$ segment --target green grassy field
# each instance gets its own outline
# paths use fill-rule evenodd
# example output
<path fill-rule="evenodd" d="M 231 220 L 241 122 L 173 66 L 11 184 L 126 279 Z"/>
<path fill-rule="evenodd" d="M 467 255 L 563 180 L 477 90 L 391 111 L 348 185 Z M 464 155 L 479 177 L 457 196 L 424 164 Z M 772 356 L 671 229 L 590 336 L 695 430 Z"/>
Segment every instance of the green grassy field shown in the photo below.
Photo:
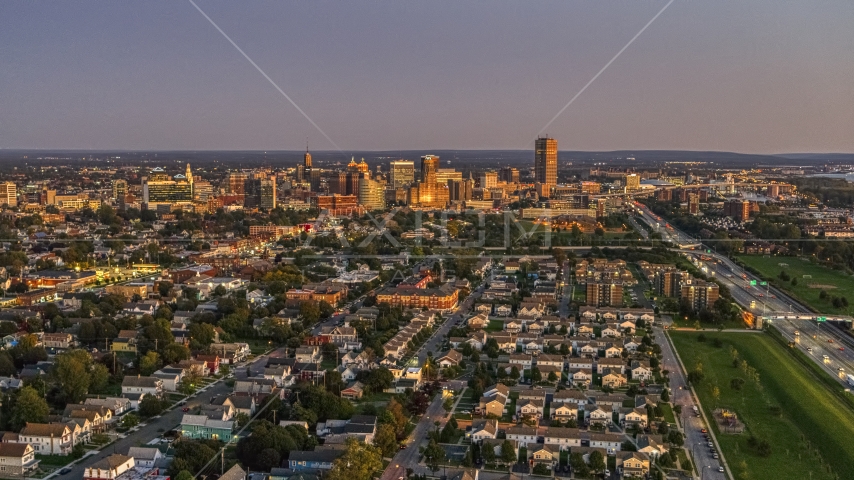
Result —
<path fill-rule="evenodd" d="M 705 343 L 697 340 L 699 332 L 671 332 L 671 337 L 688 371 L 692 370 L 698 361 L 702 362 L 705 377 L 696 389 L 709 418 L 715 405 L 734 410 L 747 427 L 747 431 L 739 436 L 717 432 L 718 440 L 734 475 L 739 479 L 744 467 L 750 479 L 810 478 L 815 479 L 854 478 L 854 451 L 849 447 L 854 434 L 854 411 L 836 397 L 816 378 L 814 373 L 797 362 L 786 349 L 775 342 L 769 335 L 702 332 L 708 339 Z M 759 373 L 761 389 L 739 369 L 733 368 L 729 350 L 730 346 Z M 762 458 L 747 443 L 751 434 L 770 443 L 772 454 Z M 741 378 L 746 381 L 740 392 L 730 388 L 732 378 Z M 715 348 L 711 342 L 715 339 L 723 340 L 723 347 Z M 716 385 L 721 393 L 716 403 L 712 392 Z M 770 407 L 780 407 L 780 414 Z"/>
<path fill-rule="evenodd" d="M 808 261 L 793 257 L 766 257 L 755 255 L 742 255 L 737 258 L 758 271 L 775 285 L 789 292 L 797 299 L 807 304 L 821 313 L 854 314 L 854 276 L 847 275 L 843 272 L 830 269 L 820 265 L 813 264 Z M 830 296 L 848 297 L 852 304 L 847 307 L 836 308 L 831 304 Z M 791 277 L 797 279 L 798 284 L 794 286 L 789 282 L 781 281 L 778 276 L 784 270 Z M 823 288 L 828 293 L 828 299 L 823 300 L 818 297 Z M 804 279 L 804 274 L 812 277 Z M 781 268 L 780 263 L 788 264 Z"/>

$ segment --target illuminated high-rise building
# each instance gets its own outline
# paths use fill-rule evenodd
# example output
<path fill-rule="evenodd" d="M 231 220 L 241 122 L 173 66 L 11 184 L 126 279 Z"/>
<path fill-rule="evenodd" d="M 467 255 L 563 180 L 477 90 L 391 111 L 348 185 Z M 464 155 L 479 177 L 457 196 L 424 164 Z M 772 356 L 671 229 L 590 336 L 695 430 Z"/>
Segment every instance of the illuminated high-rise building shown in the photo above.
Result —
<path fill-rule="evenodd" d="M 0 184 L 0 205 L 18 206 L 17 195 L 17 185 L 13 182 L 4 182 Z"/>
<path fill-rule="evenodd" d="M 492 188 L 496 186 L 498 182 L 498 176 L 496 172 L 484 172 L 480 178 L 480 188 L 487 189 Z"/>
<path fill-rule="evenodd" d="M 380 210 L 385 209 L 386 205 L 385 198 L 385 184 L 362 176 L 358 181 L 358 198 L 359 204 L 363 206 L 368 210 Z"/>
<path fill-rule="evenodd" d="M 444 185 L 448 185 L 448 182 L 452 180 L 457 181 L 462 181 L 463 178 L 462 173 L 452 168 L 438 168 L 436 175 L 437 183 Z"/>
<path fill-rule="evenodd" d="M 177 205 L 181 204 L 192 203 L 193 199 L 193 181 L 191 169 L 187 163 L 186 174 L 178 174 L 171 177 L 161 168 L 155 168 L 148 177 L 143 177 L 143 200 L 149 207 L 149 209 L 156 209 L 158 205 Z"/>
<path fill-rule="evenodd" d="M 227 195 L 245 195 L 245 183 L 249 176 L 244 172 L 229 172 L 226 178 L 224 188 Z"/>
<path fill-rule="evenodd" d="M 245 191 L 244 206 L 251 208 L 261 208 L 269 210 L 276 208 L 277 203 L 276 192 L 276 184 L 275 177 L 264 176 L 260 178 L 251 178 L 246 181 Z"/>
<path fill-rule="evenodd" d="M 122 179 L 116 179 L 113 183 L 113 199 L 115 203 L 119 208 L 123 208 L 126 202 L 128 191 L 128 184 L 126 180 Z"/>
<path fill-rule="evenodd" d="M 625 178 L 625 182 L 626 192 L 635 192 L 640 190 L 640 176 L 636 174 L 627 174 Z"/>
<path fill-rule="evenodd" d="M 535 140 L 535 159 L 534 163 L 535 171 L 535 181 L 540 184 L 553 185 L 557 185 L 557 159 L 558 147 L 556 139 L 547 137 L 541 137 Z"/>
<path fill-rule="evenodd" d="M 404 187 L 414 183 L 414 162 L 405 160 L 398 160 L 396 161 L 391 161 L 389 171 L 389 186 L 396 188 Z"/>
<path fill-rule="evenodd" d="M 304 166 L 307 170 L 308 169 L 312 168 L 312 157 L 308 150 L 308 146 L 304 155 Z"/>
<path fill-rule="evenodd" d="M 520 174 L 518 169 L 513 167 L 505 167 L 500 170 L 498 179 L 506 183 L 520 183 Z"/>

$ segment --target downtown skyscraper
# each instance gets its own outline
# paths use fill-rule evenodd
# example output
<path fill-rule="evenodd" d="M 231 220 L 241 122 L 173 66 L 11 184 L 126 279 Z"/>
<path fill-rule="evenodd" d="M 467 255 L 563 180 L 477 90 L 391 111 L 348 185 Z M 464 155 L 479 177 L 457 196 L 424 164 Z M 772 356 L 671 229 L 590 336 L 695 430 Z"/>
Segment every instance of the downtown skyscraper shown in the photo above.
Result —
<path fill-rule="evenodd" d="M 557 184 L 557 156 L 558 148 L 556 139 L 547 137 L 541 137 L 536 139 L 535 144 L 535 157 L 534 161 L 535 173 L 535 182 L 546 185 L 553 186 Z"/>

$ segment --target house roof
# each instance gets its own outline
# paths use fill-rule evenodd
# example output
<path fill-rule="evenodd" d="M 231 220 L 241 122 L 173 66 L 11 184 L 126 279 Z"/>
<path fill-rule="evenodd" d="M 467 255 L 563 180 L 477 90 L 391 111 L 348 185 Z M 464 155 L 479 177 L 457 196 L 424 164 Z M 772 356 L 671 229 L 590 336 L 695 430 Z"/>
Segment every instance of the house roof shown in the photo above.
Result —
<path fill-rule="evenodd" d="M 52 435 L 61 437 L 69 431 L 69 427 L 65 424 L 59 423 L 43 424 L 45 423 L 27 423 L 20 433 L 20 435 L 31 436 L 43 436 L 48 437 Z"/>
<path fill-rule="evenodd" d="M 25 443 L 0 443 L 0 457 L 23 457 L 27 452 L 27 450 L 32 448 L 29 444 Z"/>
<path fill-rule="evenodd" d="M 150 460 L 155 460 L 161 456 L 160 452 L 157 448 L 137 447 L 130 447 L 128 451 L 128 456 L 135 458 L 133 459 Z"/>
<path fill-rule="evenodd" d="M 108 470 L 112 470 L 124 464 L 133 459 L 132 457 L 125 455 L 117 454 L 113 454 L 89 466 L 88 468 L 93 469 Z"/>
<path fill-rule="evenodd" d="M 218 478 L 221 480 L 244 480 L 246 477 L 246 472 L 238 465 L 236 464 L 223 474 L 223 475 Z"/>

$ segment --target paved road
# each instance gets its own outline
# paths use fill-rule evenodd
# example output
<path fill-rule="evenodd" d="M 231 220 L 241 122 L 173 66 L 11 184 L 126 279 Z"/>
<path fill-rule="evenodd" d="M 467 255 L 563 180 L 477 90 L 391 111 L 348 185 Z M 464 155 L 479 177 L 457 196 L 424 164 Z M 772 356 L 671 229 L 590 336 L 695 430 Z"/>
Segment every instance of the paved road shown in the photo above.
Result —
<path fill-rule="evenodd" d="M 180 422 L 184 413 L 181 408 L 176 407 L 146 422 L 144 427 L 109 445 L 97 453 L 87 456 L 71 467 L 72 471 L 62 476 L 63 479 L 78 479 L 83 477 L 84 469 L 114 453 L 126 454 L 130 447 L 143 445 L 153 439 L 160 437 L 163 433 L 176 427 Z M 208 403 L 217 395 L 229 393 L 233 390 L 222 381 L 218 381 L 187 401 L 187 406 L 192 407 Z M 233 370 L 236 378 L 246 378 L 247 367 L 258 365 L 262 366 L 266 363 L 268 355 L 261 355 L 245 364 L 240 364 Z M 282 354 L 282 350 L 273 351 L 269 356 L 278 356 Z M 58 471 L 50 477 L 57 478 Z"/>
<path fill-rule="evenodd" d="M 443 400 L 441 395 L 437 395 L 428 408 L 425 414 L 417 424 L 414 430 L 404 442 L 407 448 L 398 452 L 394 457 L 391 462 L 383 473 L 380 480 L 397 480 L 402 477 L 406 477 L 406 468 L 418 469 L 418 463 L 420 455 L 419 448 L 422 444 L 427 445 L 426 436 L 434 421 L 441 421 L 446 416 L 443 407 Z"/>
<path fill-rule="evenodd" d="M 702 428 L 707 428 L 703 423 L 702 418 L 695 417 L 693 413 L 694 399 L 689 390 L 682 370 L 677 360 L 676 356 L 661 327 L 657 326 L 652 328 L 655 335 L 655 340 L 662 348 L 662 369 L 669 369 L 670 386 L 672 394 L 671 402 L 675 405 L 681 405 L 682 411 L 682 423 L 685 434 L 685 446 L 692 451 L 698 470 L 706 467 L 705 478 L 712 479 L 726 479 L 725 474 L 717 472 L 722 463 L 713 457 L 708 444 L 700 430 Z"/>
<path fill-rule="evenodd" d="M 428 352 L 432 352 L 434 355 L 438 354 L 443 342 L 451 328 L 458 325 L 472 308 L 475 301 L 480 298 L 486 285 L 482 284 L 472 292 L 433 334 L 420 348 L 416 353 L 418 360 L 418 365 L 423 365 L 426 360 Z"/>

